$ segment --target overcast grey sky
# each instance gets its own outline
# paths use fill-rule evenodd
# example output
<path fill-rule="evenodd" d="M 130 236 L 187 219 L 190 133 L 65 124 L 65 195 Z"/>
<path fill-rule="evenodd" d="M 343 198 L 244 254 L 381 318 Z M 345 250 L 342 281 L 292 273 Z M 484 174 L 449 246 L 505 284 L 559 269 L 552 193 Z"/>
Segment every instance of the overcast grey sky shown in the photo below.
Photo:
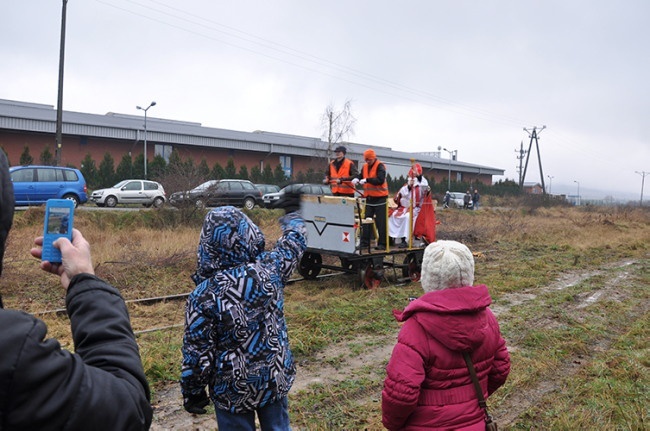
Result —
<path fill-rule="evenodd" d="M 404 151 L 436 151 L 439 145 L 458 152 L 459 160 L 504 169 L 506 178 L 518 180 L 516 151 L 522 142 L 527 151 L 531 139 L 523 129 L 546 125 L 539 139 L 544 178 L 552 193 L 577 193 L 578 182 L 583 197 L 640 197 L 642 177 L 635 172 L 650 172 L 650 139 L 641 124 L 650 118 L 650 1 L 646 0 L 499 0 L 489 1 L 447 0 L 327 0 L 244 0 L 238 1 L 206 0 L 68 0 L 63 108 L 67 110 L 100 114 L 111 112 L 139 115 L 134 106 L 158 102 L 148 113 L 152 117 L 199 122 L 205 126 L 245 131 L 260 130 L 321 138 L 321 117 L 328 103 L 340 108 L 349 99 L 358 125 L 350 141 L 373 147 L 382 146 Z M 56 105 L 62 0 L 4 1 L 0 7 L 0 98 Z M 534 145 L 525 181 L 541 180 Z M 650 195 L 649 176 L 645 194 Z"/>

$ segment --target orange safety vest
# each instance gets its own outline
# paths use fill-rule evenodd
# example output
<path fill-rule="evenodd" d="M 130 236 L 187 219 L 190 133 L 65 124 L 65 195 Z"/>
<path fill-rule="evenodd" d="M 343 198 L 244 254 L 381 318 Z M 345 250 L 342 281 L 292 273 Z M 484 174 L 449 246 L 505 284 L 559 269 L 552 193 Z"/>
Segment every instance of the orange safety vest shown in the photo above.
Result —
<path fill-rule="evenodd" d="M 385 197 L 389 194 L 387 181 L 385 179 L 382 185 L 374 185 L 367 182 L 364 185 L 364 197 Z M 363 168 L 363 178 L 376 178 L 377 172 L 378 167 L 381 162 L 377 159 L 368 173 L 368 164 L 366 163 Z"/>
<path fill-rule="evenodd" d="M 337 171 L 333 163 L 330 163 L 330 179 L 346 177 L 350 176 L 351 167 L 353 163 L 350 159 L 345 158 Z M 334 194 L 338 193 L 347 195 L 352 196 L 354 195 L 355 188 L 351 181 L 345 181 L 340 184 L 333 182 L 331 184 L 331 189 Z"/>

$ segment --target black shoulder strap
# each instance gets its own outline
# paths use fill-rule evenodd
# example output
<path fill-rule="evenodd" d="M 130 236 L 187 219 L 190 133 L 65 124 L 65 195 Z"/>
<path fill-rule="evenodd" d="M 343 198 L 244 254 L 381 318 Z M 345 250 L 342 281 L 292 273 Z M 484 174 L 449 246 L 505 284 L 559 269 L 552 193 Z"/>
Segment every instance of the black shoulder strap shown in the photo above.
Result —
<path fill-rule="evenodd" d="M 487 405 L 483 395 L 482 389 L 477 376 L 469 352 L 462 352 L 473 383 L 477 396 L 479 402 L 479 406 L 483 409 L 487 410 Z"/>

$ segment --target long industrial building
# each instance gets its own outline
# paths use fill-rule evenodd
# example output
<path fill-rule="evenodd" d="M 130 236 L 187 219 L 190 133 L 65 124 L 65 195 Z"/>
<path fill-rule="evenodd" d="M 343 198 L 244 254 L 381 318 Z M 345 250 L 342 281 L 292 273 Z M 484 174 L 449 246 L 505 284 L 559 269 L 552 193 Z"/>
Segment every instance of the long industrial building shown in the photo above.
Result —
<path fill-rule="evenodd" d="M 172 150 L 178 151 L 182 159 L 191 158 L 197 162 L 204 158 L 210 167 L 219 162 L 223 167 L 231 157 L 237 167 L 244 165 L 250 170 L 254 165 L 263 170 L 268 163 L 273 169 L 280 163 L 288 179 L 307 170 L 323 171 L 327 168 L 328 143 L 317 138 L 262 131 L 247 132 L 207 127 L 197 123 L 148 117 L 146 123 L 147 160 L 151 161 L 156 154 L 168 160 Z M 145 145 L 145 127 L 142 115 L 129 115 L 110 112 L 104 115 L 91 114 L 63 110 L 62 115 L 61 165 L 80 167 L 82 161 L 88 153 L 98 164 L 107 152 L 118 162 L 127 153 L 134 157 L 143 153 Z M 47 147 L 54 155 L 57 117 L 56 107 L 49 105 L 0 99 L 0 146 L 7 154 L 11 165 L 17 165 L 26 146 L 36 161 Z M 442 157 L 435 147 L 428 153 L 411 153 L 375 146 L 371 143 L 344 143 L 348 150 L 347 155 L 359 165 L 363 165 L 363 151 L 372 147 L 380 160 L 386 164 L 389 174 L 396 178 L 407 173 L 413 158 L 423 166 L 425 176 L 436 182 L 459 181 L 492 185 L 492 175 L 503 175 L 505 170 Z"/>

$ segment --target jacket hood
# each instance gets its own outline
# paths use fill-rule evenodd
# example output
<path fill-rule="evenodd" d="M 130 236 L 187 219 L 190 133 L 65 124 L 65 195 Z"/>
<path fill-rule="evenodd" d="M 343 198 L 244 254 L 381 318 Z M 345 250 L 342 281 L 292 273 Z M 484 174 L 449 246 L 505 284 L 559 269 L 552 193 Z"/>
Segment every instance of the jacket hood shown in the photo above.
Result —
<path fill-rule="evenodd" d="M 488 307 L 491 303 L 491 298 L 485 285 L 445 289 L 427 293 L 412 302 L 402 311 L 394 310 L 393 312 L 398 322 L 404 322 L 410 319 L 415 319 L 431 336 L 450 349 L 458 351 L 470 351 L 482 343 L 488 330 Z"/>
<path fill-rule="evenodd" d="M 264 237 L 261 231 L 246 215 L 236 208 L 231 206 L 227 206 L 214 209 L 207 214 L 202 227 L 197 254 L 197 269 L 192 278 L 196 285 L 209 278 L 219 271 L 255 261 L 258 255 L 264 251 L 265 243 Z"/>

